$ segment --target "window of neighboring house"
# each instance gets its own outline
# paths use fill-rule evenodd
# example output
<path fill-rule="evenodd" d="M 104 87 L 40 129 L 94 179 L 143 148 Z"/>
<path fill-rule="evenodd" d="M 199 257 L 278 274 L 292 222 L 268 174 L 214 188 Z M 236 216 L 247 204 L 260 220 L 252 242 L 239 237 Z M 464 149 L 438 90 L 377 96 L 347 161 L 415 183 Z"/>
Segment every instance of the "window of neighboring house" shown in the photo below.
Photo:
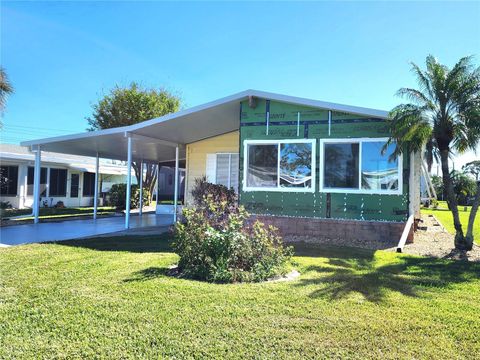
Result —
<path fill-rule="evenodd" d="M 389 158 L 393 153 L 395 146 L 394 144 L 390 145 L 383 154 L 381 150 L 384 144 L 387 139 L 321 139 L 322 162 L 320 185 L 321 191 L 330 192 L 394 194 L 401 194 L 401 184 L 402 164 L 401 157 L 390 162 Z"/>
<path fill-rule="evenodd" d="M 258 191 L 313 192 L 315 185 L 315 139 L 307 139 L 303 140 L 270 140 L 260 141 L 248 140 L 244 142 L 244 159 L 245 163 L 244 170 L 244 177 L 245 181 L 244 186 L 244 191 Z"/>
<path fill-rule="evenodd" d="M 34 189 L 34 167 L 28 167 L 27 174 L 27 195 L 33 195 Z M 41 168 L 40 175 L 40 196 L 44 197 L 46 196 L 47 184 L 47 168 Z"/>
<path fill-rule="evenodd" d="M 95 188 L 95 173 L 85 172 L 83 175 L 83 196 L 94 196 Z"/>
<path fill-rule="evenodd" d="M 75 198 L 77 198 L 79 194 L 79 174 L 77 173 L 72 173 L 71 176 L 70 193 L 70 197 Z"/>
<path fill-rule="evenodd" d="M 239 157 L 238 153 L 218 153 L 216 154 L 207 154 L 207 167 L 206 171 L 207 175 L 207 181 L 212 183 L 224 185 L 228 188 L 233 188 L 238 193 L 238 179 Z"/>
<path fill-rule="evenodd" d="M 60 169 L 50 168 L 49 196 L 66 196 L 67 182 L 67 169 Z"/>
<path fill-rule="evenodd" d="M 0 195 L 13 196 L 17 196 L 18 182 L 18 166 L 0 166 Z"/>

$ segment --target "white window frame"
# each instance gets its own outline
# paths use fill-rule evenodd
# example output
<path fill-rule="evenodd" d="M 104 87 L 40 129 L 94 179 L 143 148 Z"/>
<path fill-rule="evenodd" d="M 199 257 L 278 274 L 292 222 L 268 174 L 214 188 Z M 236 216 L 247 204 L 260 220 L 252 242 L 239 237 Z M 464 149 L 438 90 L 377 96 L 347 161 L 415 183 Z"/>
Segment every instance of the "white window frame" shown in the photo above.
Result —
<path fill-rule="evenodd" d="M 364 194 L 393 195 L 403 195 L 403 160 L 402 155 L 399 155 L 397 159 L 398 163 L 398 190 L 392 190 L 362 189 L 362 180 L 361 176 L 362 168 L 362 143 L 367 142 L 386 142 L 389 138 L 329 138 L 327 139 L 320 139 L 320 165 L 319 184 L 320 192 L 331 193 L 341 193 Z M 345 188 L 325 188 L 323 183 L 324 181 L 324 148 L 325 144 L 329 144 L 332 143 L 359 143 L 359 189 Z"/>
<path fill-rule="evenodd" d="M 218 159 L 218 155 L 229 155 L 229 161 L 228 165 L 229 169 L 228 174 L 228 184 L 227 188 L 231 189 L 229 188 L 233 187 L 231 185 L 232 165 L 232 155 L 236 155 L 239 156 L 239 153 L 231 152 L 219 152 L 215 153 L 215 185 L 217 182 L 217 171 Z"/>
<path fill-rule="evenodd" d="M 244 149 L 243 150 L 243 171 L 242 190 L 245 192 L 256 191 L 279 192 L 290 192 L 313 193 L 315 192 L 316 182 L 316 139 L 286 139 L 284 140 L 244 140 L 243 145 Z M 289 143 L 308 143 L 312 145 L 312 153 L 311 157 L 312 161 L 312 170 L 311 168 L 312 175 L 310 188 L 300 187 L 280 187 L 280 145 Z M 277 187 L 251 187 L 247 186 L 248 155 L 248 145 L 271 145 L 276 144 L 278 149 L 277 174 Z"/>
<path fill-rule="evenodd" d="M 206 159 L 207 165 L 206 173 L 207 181 L 208 181 L 212 183 L 217 184 L 217 163 L 218 155 L 229 155 L 229 161 L 228 188 L 232 187 L 231 186 L 232 155 L 237 155 L 239 158 L 239 153 L 237 152 L 217 152 L 215 153 L 211 153 L 207 154 L 207 161 Z M 213 155 L 214 156 L 213 167 L 213 172 L 209 174 L 208 173 L 208 156 L 212 156 Z"/>

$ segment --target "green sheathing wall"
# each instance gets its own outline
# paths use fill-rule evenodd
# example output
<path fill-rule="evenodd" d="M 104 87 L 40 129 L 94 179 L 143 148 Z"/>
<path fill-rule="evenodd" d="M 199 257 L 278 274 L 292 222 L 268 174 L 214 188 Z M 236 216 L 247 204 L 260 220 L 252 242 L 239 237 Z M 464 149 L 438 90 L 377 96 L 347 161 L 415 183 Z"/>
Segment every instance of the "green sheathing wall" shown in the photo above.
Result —
<path fill-rule="evenodd" d="M 351 114 L 332 112 L 331 135 L 328 137 L 328 110 L 324 110 L 307 107 L 271 101 L 269 105 L 270 117 L 269 134 L 266 136 L 266 100 L 258 99 L 255 109 L 248 107 L 248 101 L 242 102 L 241 107 L 240 146 L 240 201 L 252 214 L 260 214 L 303 217 L 327 218 L 327 196 L 330 196 L 330 218 L 341 219 L 395 221 L 406 221 L 408 212 L 408 159 L 406 155 L 403 160 L 403 195 L 382 195 L 335 193 L 328 194 L 319 192 L 319 138 L 334 138 L 387 137 L 387 127 L 383 120 Z M 315 193 L 274 192 L 264 191 L 244 192 L 242 188 L 243 180 L 243 140 L 263 140 L 302 139 L 304 138 L 317 139 L 316 160 L 316 167 Z M 299 136 L 297 136 L 297 115 L 300 111 L 300 119 Z"/>

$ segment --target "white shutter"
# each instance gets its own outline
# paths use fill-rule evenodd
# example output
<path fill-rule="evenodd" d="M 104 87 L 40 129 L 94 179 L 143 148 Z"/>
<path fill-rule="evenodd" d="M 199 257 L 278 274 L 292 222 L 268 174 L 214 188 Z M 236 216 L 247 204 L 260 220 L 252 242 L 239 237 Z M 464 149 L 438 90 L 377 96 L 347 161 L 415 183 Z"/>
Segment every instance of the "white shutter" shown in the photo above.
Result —
<path fill-rule="evenodd" d="M 230 176 L 230 187 L 232 187 L 238 194 L 239 174 L 239 154 L 231 154 Z"/>
<path fill-rule="evenodd" d="M 206 159 L 206 173 L 205 171 L 207 183 L 208 182 L 213 183 L 216 183 L 216 154 L 207 154 Z"/>

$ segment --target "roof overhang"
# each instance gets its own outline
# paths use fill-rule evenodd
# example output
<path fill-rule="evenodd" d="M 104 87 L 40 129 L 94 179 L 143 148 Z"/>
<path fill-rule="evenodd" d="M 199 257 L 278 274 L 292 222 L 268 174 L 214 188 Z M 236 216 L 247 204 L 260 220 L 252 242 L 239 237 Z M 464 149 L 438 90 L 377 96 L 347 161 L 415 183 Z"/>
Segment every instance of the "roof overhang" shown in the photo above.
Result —
<path fill-rule="evenodd" d="M 134 137 L 132 155 L 134 160 L 143 160 L 147 162 L 154 162 L 171 160 L 175 158 L 175 146 L 180 146 L 180 157 L 185 158 L 185 149 L 184 145 L 215 136 L 238 130 L 240 113 L 239 101 L 247 100 L 250 96 L 288 103 L 379 118 L 387 118 L 387 112 L 378 110 L 331 103 L 253 90 L 247 90 L 218 100 L 129 126 L 57 137 L 22 142 L 21 145 L 35 148 L 41 145 L 41 150 L 87 156 L 94 156 L 98 153 L 100 157 L 122 160 L 127 160 L 128 135 Z"/>

